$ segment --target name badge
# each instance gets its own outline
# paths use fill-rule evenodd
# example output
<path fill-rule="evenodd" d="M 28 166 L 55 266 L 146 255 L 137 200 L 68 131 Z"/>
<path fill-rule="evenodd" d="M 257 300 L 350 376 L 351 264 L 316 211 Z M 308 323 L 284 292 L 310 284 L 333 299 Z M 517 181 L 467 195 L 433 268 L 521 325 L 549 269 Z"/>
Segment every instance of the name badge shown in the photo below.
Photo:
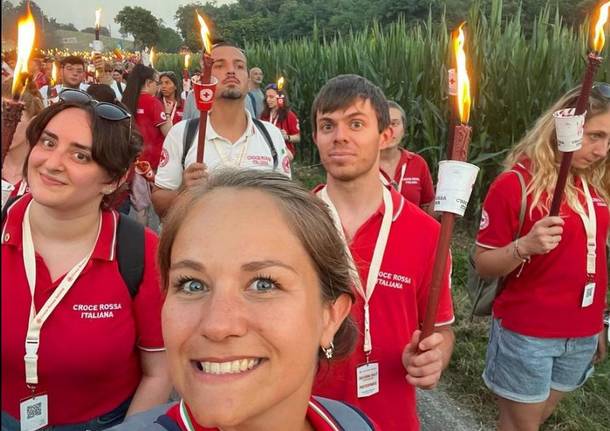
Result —
<path fill-rule="evenodd" d="M 356 371 L 357 375 L 357 394 L 358 398 L 368 397 L 379 392 L 379 364 L 376 362 L 370 362 L 357 367 Z"/>
<path fill-rule="evenodd" d="M 594 298 L 595 287 L 595 283 L 594 282 L 590 282 L 585 285 L 584 293 L 582 302 L 581 307 L 584 308 L 589 306 L 592 305 Z"/>
<path fill-rule="evenodd" d="M 21 431 L 35 431 L 48 425 L 48 395 L 44 394 L 37 394 L 20 402 L 20 419 Z"/>

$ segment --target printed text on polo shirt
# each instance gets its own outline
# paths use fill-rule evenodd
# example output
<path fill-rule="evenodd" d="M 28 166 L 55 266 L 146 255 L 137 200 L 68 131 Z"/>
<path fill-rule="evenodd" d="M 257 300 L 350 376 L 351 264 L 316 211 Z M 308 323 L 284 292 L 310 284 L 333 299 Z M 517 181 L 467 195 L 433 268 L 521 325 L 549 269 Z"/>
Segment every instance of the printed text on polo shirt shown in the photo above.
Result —
<path fill-rule="evenodd" d="M 411 277 L 405 276 L 404 275 L 391 273 L 380 271 L 378 275 L 377 281 L 378 285 L 383 286 L 389 287 L 397 289 L 402 289 L 406 285 L 411 285 L 412 281 Z"/>
<path fill-rule="evenodd" d="M 73 311 L 80 312 L 80 317 L 83 319 L 91 319 L 110 318 L 114 318 L 114 311 L 123 309 L 122 304 L 118 303 L 104 303 L 100 304 L 76 304 L 72 306 Z"/>

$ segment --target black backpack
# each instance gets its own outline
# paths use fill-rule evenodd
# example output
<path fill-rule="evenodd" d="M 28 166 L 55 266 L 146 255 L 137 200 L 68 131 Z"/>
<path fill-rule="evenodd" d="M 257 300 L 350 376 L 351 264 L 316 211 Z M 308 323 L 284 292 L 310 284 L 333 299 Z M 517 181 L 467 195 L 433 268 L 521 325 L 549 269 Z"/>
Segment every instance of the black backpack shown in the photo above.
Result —
<path fill-rule="evenodd" d="M 144 267 L 144 243 L 145 231 L 144 226 L 133 219 L 119 212 L 119 217 L 117 229 L 117 242 L 116 246 L 117 260 L 119 271 L 126 285 L 132 299 L 137 295 L 143 277 Z M 2 223 L 5 220 L 8 209 L 21 196 L 9 198 L 2 210 Z"/>
<path fill-rule="evenodd" d="M 188 152 L 194 141 L 195 135 L 197 131 L 199 123 L 199 118 L 186 119 L 185 131 L 183 135 L 183 149 L 181 163 L 184 170 L 185 167 L 185 160 Z M 256 118 L 252 118 L 254 123 L 263 136 L 269 148 L 273 158 L 273 170 L 276 170 L 278 165 L 278 155 L 268 131 L 262 122 Z"/>

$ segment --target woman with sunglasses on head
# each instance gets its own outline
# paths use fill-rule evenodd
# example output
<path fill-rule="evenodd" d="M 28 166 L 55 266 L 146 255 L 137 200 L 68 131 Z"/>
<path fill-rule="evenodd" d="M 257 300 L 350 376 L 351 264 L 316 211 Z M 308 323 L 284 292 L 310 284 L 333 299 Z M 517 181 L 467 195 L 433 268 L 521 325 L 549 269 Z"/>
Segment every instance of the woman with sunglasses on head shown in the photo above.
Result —
<path fill-rule="evenodd" d="M 297 151 L 296 146 L 300 141 L 300 130 L 298 117 L 290 108 L 286 94 L 282 91 L 280 91 L 275 83 L 265 86 L 265 92 L 264 107 L 261 116 L 261 120 L 269 122 L 279 128 L 284 138 L 287 147 L 290 152 L 290 158 L 293 159 Z"/>
<path fill-rule="evenodd" d="M 155 263 L 156 235 L 114 211 L 107 209 L 141 148 L 141 137 L 132 127 L 129 113 L 116 105 L 94 101 L 89 95 L 78 90 L 63 90 L 60 102 L 47 108 L 32 120 L 26 132 L 29 151 L 23 171 L 31 191 L 10 204 L 3 217 L 2 248 L 2 431 L 37 429 L 46 423 L 57 431 L 101 430 L 120 422 L 124 417 L 167 401 L 170 389 L 160 325 L 161 300 Z M 132 256 L 139 255 L 139 263 Z"/>
<path fill-rule="evenodd" d="M 475 256 L 476 268 L 482 277 L 505 277 L 502 290 L 493 304 L 493 319 L 483 379 L 490 390 L 498 396 L 499 430 L 537 430 L 551 414 L 563 396 L 581 386 L 593 372 L 593 364 L 604 359 L 607 348 L 607 325 L 604 330 L 604 311 L 608 286 L 607 249 L 610 191 L 610 163 L 608 155 L 610 140 L 610 85 L 598 82 L 592 89 L 587 107 L 581 148 L 574 152 L 559 217 L 548 216 L 560 163 L 554 117 L 556 111 L 574 107 L 581 87 L 569 91 L 538 119 L 534 126 L 509 154 L 505 162 L 507 170 L 492 183 L 484 203 Z M 526 197 L 522 227 L 520 221 L 522 186 Z"/>
<path fill-rule="evenodd" d="M 180 195 L 165 219 L 158 256 L 165 298 L 162 315 L 162 325 L 173 383 L 182 400 L 176 404 L 128 419 L 116 430 L 131 430 L 156 421 L 159 429 L 177 430 L 292 431 L 371 430 L 376 429 L 362 413 L 343 403 L 311 396 L 314 375 L 328 372 L 328 361 L 339 360 L 350 354 L 355 342 L 356 329 L 349 315 L 354 299 L 346 254 L 325 204 L 305 189 L 278 173 L 249 170 L 227 170 L 218 172 L 204 185 L 189 189 Z M 251 218 L 256 212 L 258 220 L 256 229 L 252 229 Z"/>
<path fill-rule="evenodd" d="M 166 114 L 170 119 L 173 125 L 175 124 L 183 119 L 184 101 L 181 96 L 182 92 L 181 85 L 174 72 L 169 71 L 159 73 L 160 90 L 158 97 L 162 103 Z"/>
<path fill-rule="evenodd" d="M 423 157 L 402 147 L 401 144 L 405 136 L 406 126 L 406 114 L 402 107 L 394 101 L 388 101 L 393 138 L 388 147 L 380 151 L 380 168 L 388 183 L 394 186 L 406 199 L 430 214 L 432 214 L 435 195 L 431 173 L 427 163 Z"/>

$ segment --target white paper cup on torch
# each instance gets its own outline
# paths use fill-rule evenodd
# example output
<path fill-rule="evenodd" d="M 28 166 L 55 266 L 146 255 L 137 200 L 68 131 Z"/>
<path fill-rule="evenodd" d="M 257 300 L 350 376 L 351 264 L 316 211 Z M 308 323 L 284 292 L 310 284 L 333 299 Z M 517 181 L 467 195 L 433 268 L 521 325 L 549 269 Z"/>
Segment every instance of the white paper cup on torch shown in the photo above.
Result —
<path fill-rule="evenodd" d="M 556 134 L 559 152 L 574 152 L 578 150 L 582 147 L 583 133 L 584 129 L 585 115 L 574 115 L 575 109 L 571 108 L 557 111 L 553 114 L 555 122 Z"/>
<path fill-rule="evenodd" d="M 98 53 L 102 53 L 104 49 L 104 46 L 102 41 L 100 40 L 93 40 L 91 46 L 94 52 Z"/>
<path fill-rule="evenodd" d="M 463 216 L 467 207 L 474 184 L 479 170 L 478 166 L 464 162 L 451 160 L 446 160 L 439 163 L 438 183 L 436 193 L 434 210 L 438 212 L 448 212 Z"/>

